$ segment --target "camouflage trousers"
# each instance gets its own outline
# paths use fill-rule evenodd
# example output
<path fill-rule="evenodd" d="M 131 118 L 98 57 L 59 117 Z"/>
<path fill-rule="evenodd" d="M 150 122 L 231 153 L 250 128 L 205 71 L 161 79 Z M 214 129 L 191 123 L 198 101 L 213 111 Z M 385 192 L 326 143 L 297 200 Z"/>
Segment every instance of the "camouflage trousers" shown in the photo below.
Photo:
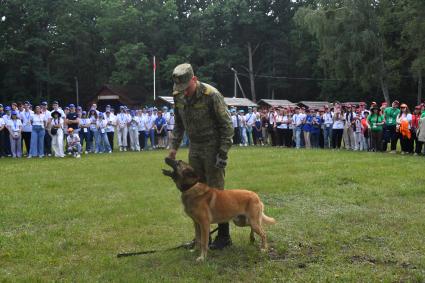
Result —
<path fill-rule="evenodd" d="M 224 169 L 218 168 L 215 167 L 216 161 L 216 157 L 218 153 L 218 146 L 214 144 L 195 144 L 191 143 L 189 149 L 189 163 L 194 169 L 197 174 L 201 177 L 201 181 L 207 184 L 208 186 L 219 189 L 224 189 L 224 179 L 225 173 Z"/>

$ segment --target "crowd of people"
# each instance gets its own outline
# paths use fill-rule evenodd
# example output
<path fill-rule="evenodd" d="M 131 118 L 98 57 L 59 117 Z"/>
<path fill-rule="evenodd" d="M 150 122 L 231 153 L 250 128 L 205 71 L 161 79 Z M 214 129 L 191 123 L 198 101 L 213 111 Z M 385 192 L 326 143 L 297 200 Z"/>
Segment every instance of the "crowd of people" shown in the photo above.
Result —
<path fill-rule="evenodd" d="M 395 154 L 399 140 L 402 154 L 409 153 L 419 155 L 423 153 L 425 138 L 425 104 L 415 106 L 412 114 L 407 105 L 395 101 L 388 107 L 384 102 L 380 107 L 374 101 L 369 108 L 364 102 L 357 105 L 334 103 L 319 109 L 308 109 L 300 107 L 274 107 L 267 109 L 248 108 L 247 112 L 231 107 L 230 111 L 234 132 L 233 143 L 240 146 L 261 146 L 266 145 L 292 148 L 328 148 L 364 151 L 388 151 Z M 57 101 L 53 102 L 50 109 L 47 101 L 33 107 L 28 100 L 23 103 L 14 103 L 5 107 L 0 103 L 0 157 L 26 158 L 53 156 L 61 158 L 68 154 L 79 158 L 81 154 L 98 153 L 113 153 L 115 135 L 119 151 L 139 151 L 160 148 L 168 148 L 174 126 L 174 111 L 165 107 L 158 109 L 154 107 L 135 109 L 130 109 L 122 105 L 116 111 L 108 104 L 102 113 L 94 103 L 87 112 L 80 107 L 72 104 L 62 109 Z M 185 138 L 183 143 L 188 145 L 189 141 Z"/>
<path fill-rule="evenodd" d="M 422 153 L 425 140 L 425 104 L 415 106 L 412 114 L 407 105 L 395 101 L 388 108 L 385 102 L 380 105 L 373 101 L 369 109 L 364 101 L 357 105 L 343 104 L 336 102 L 319 109 L 308 109 L 300 107 L 274 107 L 258 111 L 254 108 L 248 108 L 248 114 L 243 110 L 231 109 L 232 119 L 234 130 L 234 143 L 243 146 L 268 144 L 274 146 L 301 148 L 327 148 L 366 151 L 388 151 L 396 154 L 398 140 L 400 142 L 402 154 L 411 153 L 417 155 Z"/>
<path fill-rule="evenodd" d="M 0 103 L 0 158 L 7 157 L 19 158 L 23 156 L 27 158 L 53 156 L 61 158 L 68 154 L 80 158 L 82 153 L 87 154 L 113 153 L 115 134 L 119 151 L 138 151 L 159 148 L 166 148 L 174 126 L 174 111 L 165 107 L 160 110 L 154 107 L 132 110 L 124 106 L 120 106 L 117 112 L 111 106 L 107 105 L 103 112 L 99 111 L 96 104 L 92 105 L 88 111 L 84 111 L 81 107 L 71 104 L 67 107 L 61 108 L 58 102 L 54 101 L 50 110 L 47 102 L 43 102 L 39 105 L 32 106 L 28 100 L 23 103 L 13 103 L 9 106 L 4 107 Z"/>

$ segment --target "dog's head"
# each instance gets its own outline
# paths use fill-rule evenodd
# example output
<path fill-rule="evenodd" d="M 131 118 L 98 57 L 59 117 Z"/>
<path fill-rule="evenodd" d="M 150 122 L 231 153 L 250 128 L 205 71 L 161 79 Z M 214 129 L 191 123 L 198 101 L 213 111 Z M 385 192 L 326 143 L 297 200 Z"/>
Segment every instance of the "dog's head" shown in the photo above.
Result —
<path fill-rule="evenodd" d="M 181 160 L 176 161 L 176 160 L 167 157 L 164 162 L 171 167 L 173 171 L 163 169 L 163 174 L 172 178 L 176 185 L 179 190 L 183 192 L 189 189 L 199 181 L 199 176 L 196 174 L 194 169 L 187 163 Z"/>

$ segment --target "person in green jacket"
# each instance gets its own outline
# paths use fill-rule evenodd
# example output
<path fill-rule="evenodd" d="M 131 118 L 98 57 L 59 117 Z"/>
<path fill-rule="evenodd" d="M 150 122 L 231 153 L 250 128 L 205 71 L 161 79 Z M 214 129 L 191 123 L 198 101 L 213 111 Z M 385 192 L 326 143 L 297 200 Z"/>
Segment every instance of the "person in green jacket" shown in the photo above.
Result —
<path fill-rule="evenodd" d="M 396 129 L 397 123 L 396 124 L 397 118 L 400 112 L 399 105 L 399 101 L 395 100 L 392 104 L 392 106 L 390 107 L 385 108 L 384 113 L 385 124 L 384 141 L 384 146 L 383 150 L 386 151 L 387 149 L 387 144 L 391 142 L 390 152 L 392 153 L 396 153 L 396 149 L 398 138 L 398 134 Z"/>
<path fill-rule="evenodd" d="M 384 120 L 384 116 L 380 114 L 380 110 L 377 106 L 373 106 L 371 110 L 373 112 L 367 118 L 367 123 L 369 130 L 370 128 L 371 136 L 371 151 L 382 151 L 382 147 L 383 125 L 385 124 Z"/>

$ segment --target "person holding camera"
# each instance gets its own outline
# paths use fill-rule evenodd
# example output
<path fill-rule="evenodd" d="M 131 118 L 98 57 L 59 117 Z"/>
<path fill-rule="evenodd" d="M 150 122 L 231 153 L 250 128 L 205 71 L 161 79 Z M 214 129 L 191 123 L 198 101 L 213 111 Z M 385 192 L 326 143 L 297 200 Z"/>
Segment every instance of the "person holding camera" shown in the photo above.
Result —
<path fill-rule="evenodd" d="M 8 127 L 9 132 L 11 151 L 13 158 L 22 158 L 21 143 L 22 127 L 22 123 L 20 119 L 18 119 L 18 112 L 14 110 L 11 113 L 11 118 L 8 122 L 7 129 Z"/>
<path fill-rule="evenodd" d="M 64 152 L 63 137 L 63 127 L 64 121 L 62 117 L 62 113 L 57 110 L 54 110 L 51 114 L 52 118 L 50 126 L 50 134 L 52 138 L 52 147 L 53 153 L 55 157 L 63 158 L 65 156 Z"/>
<path fill-rule="evenodd" d="M 231 118 L 222 94 L 215 88 L 205 83 L 200 82 L 194 74 L 191 64 L 184 63 L 175 67 L 172 77 L 174 82 L 173 92 L 173 96 L 175 108 L 175 123 L 168 157 L 174 160 L 183 138 L 184 132 L 186 132 L 190 141 L 189 154 L 189 163 L 201 179 L 200 181 L 206 183 L 208 186 L 220 189 L 224 189 L 224 170 L 227 164 L 228 152 L 232 145 L 232 138 L 234 133 Z M 229 223 L 222 223 L 218 225 L 218 235 L 210 246 L 211 249 L 222 249 L 232 244 L 229 229 Z M 194 240 L 190 243 L 194 245 Z"/>

